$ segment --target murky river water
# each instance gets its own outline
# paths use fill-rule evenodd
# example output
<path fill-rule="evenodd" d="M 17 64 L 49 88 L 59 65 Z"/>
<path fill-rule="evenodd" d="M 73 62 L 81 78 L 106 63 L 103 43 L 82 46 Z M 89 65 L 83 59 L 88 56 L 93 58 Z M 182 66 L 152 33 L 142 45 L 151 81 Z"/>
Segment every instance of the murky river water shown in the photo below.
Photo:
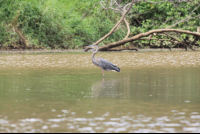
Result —
<path fill-rule="evenodd" d="M 30 54 L 0 55 L 0 132 L 200 132 L 200 52 L 159 52 L 137 53 L 98 53 L 96 57 L 101 57 L 107 59 L 121 68 L 121 72 L 105 72 L 105 76 L 104 80 L 100 69 L 91 63 L 91 53 L 46 54 Z"/>

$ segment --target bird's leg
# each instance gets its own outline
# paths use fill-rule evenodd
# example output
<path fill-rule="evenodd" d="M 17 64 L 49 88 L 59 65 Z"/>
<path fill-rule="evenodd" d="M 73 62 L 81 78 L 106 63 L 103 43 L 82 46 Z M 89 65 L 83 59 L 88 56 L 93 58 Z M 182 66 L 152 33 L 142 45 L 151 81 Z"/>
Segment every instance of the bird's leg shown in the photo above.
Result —
<path fill-rule="evenodd" d="M 103 76 L 105 78 L 104 74 L 104 70 L 102 70 Z"/>

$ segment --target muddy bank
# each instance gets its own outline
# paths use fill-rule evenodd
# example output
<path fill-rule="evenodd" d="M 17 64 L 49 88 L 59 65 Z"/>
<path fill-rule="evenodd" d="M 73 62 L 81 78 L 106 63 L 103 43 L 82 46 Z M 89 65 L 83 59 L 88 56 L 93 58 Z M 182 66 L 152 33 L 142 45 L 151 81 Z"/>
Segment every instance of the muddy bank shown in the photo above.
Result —
<path fill-rule="evenodd" d="M 185 67 L 200 67 L 200 51 L 194 52 L 195 51 L 184 52 L 143 52 L 135 53 L 130 52 L 118 53 L 120 52 L 105 53 L 101 52 L 96 55 L 96 58 L 101 57 L 111 62 L 116 65 L 124 71 L 126 70 L 122 68 L 131 68 L 131 69 L 135 68 L 139 69 L 144 68 L 156 68 L 154 67 L 162 68 Z M 36 54 L 2 54 L 0 57 L 0 70 L 11 69 L 35 69 L 37 68 L 46 70 L 48 68 L 52 69 L 54 68 L 59 70 L 60 69 L 88 69 L 88 68 L 92 69 L 97 69 L 97 67 L 92 64 L 91 59 L 91 52 L 89 53 L 68 53 Z"/>
<path fill-rule="evenodd" d="M 59 50 L 50 50 L 38 49 L 36 50 L 0 50 L 0 54 L 24 54 L 39 53 L 61 53 L 76 52 L 84 52 L 84 50 L 83 49 L 79 49 L 63 50 L 59 49 L 61 50 L 57 49 Z M 170 52 L 170 50 L 165 48 L 163 49 L 138 49 L 138 51 L 132 50 L 124 50 L 118 52 Z M 178 51 L 186 51 L 184 48 L 173 48 L 172 47 L 171 52 Z M 196 50 L 196 51 L 200 51 L 200 48 L 199 48 L 197 49 Z M 193 51 L 194 50 L 188 49 L 187 51 Z M 108 51 L 111 52 L 113 51 Z M 89 50 L 88 52 L 90 52 Z M 114 52 L 116 52 L 115 50 Z"/>

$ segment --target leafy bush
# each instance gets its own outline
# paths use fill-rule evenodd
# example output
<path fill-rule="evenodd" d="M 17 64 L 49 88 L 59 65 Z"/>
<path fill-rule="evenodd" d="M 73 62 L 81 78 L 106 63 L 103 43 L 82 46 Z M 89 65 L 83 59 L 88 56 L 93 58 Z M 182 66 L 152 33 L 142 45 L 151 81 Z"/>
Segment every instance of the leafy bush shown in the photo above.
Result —
<path fill-rule="evenodd" d="M 69 1 L 71 0 L 34 0 L 36 1 L 28 0 L 17 0 L 13 1 L 11 0 L 3 1 L 5 0 L 0 0 L 0 19 L 4 21 L 0 25 L 3 36 L 0 37 L 0 42 L 5 46 L 17 44 L 19 38 L 20 37 L 16 35 L 18 38 L 14 37 L 7 37 L 11 34 L 16 34 L 14 30 L 12 30 L 14 26 L 21 30 L 28 42 L 32 47 L 44 47 L 57 48 L 61 47 L 66 48 L 79 48 L 85 45 L 91 44 L 100 38 L 109 31 L 116 22 L 112 18 L 116 17 L 110 15 L 106 16 L 99 4 L 94 9 L 93 7 L 99 0 L 92 1 L 80 0 Z M 111 37 L 109 38 L 122 38 L 123 35 L 119 32 Z M 82 16 L 88 12 L 88 10 L 92 10 L 83 18 Z"/>
<path fill-rule="evenodd" d="M 5 47 L 20 45 L 20 37 L 13 28 L 18 28 L 26 39 L 30 47 L 38 48 L 42 47 L 51 48 L 80 48 L 85 45 L 91 44 L 93 43 L 108 33 L 121 17 L 121 15 L 111 10 L 104 10 L 99 3 L 100 0 L 95 0 L 91 1 L 85 0 L 36 0 L 0 0 L 0 43 Z M 175 28 L 196 32 L 196 28 L 200 25 L 200 20 L 198 16 L 200 13 L 200 8 L 197 8 L 197 0 L 192 2 L 172 3 L 166 2 L 155 4 L 144 2 L 140 2 L 133 5 L 131 12 L 126 18 L 130 24 L 131 30 L 131 36 L 151 30 L 156 29 L 166 28 L 171 26 L 177 22 L 188 17 L 189 21 L 184 21 L 172 27 Z M 125 37 L 127 30 L 124 24 L 122 24 L 119 30 L 114 33 L 100 44 L 104 45 L 111 42 L 119 41 Z M 181 40 L 188 38 L 187 36 L 179 35 Z M 148 43 L 148 41 L 140 40 L 139 43 Z M 128 0 L 124 0 L 122 3 L 127 4 Z M 191 11 L 196 8 L 198 9 L 191 13 Z M 155 2 L 159 0 L 151 0 Z"/>

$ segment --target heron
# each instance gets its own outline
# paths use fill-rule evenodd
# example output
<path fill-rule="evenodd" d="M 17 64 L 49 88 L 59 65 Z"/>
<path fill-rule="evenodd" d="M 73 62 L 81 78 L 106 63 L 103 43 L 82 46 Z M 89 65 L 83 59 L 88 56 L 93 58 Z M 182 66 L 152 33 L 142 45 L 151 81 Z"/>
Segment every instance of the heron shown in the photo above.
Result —
<path fill-rule="evenodd" d="M 103 75 L 104 79 L 105 78 L 104 73 L 104 71 L 115 71 L 120 72 L 120 68 L 115 65 L 109 61 L 106 60 L 100 57 L 95 59 L 95 57 L 94 57 L 96 53 L 97 53 L 99 49 L 97 45 L 96 44 L 92 44 L 94 45 L 85 46 L 85 48 L 90 48 L 94 49 L 94 51 L 92 55 L 92 63 L 97 66 L 101 68 Z"/>

